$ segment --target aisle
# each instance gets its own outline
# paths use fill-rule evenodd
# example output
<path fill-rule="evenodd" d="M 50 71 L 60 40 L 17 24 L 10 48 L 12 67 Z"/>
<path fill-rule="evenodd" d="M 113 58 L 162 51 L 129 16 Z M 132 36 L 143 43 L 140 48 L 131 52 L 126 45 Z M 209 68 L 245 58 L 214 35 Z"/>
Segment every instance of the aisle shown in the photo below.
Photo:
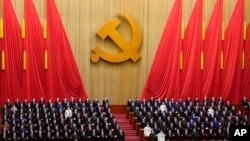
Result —
<path fill-rule="evenodd" d="M 133 126 L 134 125 L 130 124 L 128 117 L 127 119 L 127 114 L 114 114 L 114 116 L 120 127 L 124 132 L 125 134 L 125 140 L 128 141 L 140 141 L 140 139 L 139 134 L 138 136 L 135 129 L 133 129 Z"/>

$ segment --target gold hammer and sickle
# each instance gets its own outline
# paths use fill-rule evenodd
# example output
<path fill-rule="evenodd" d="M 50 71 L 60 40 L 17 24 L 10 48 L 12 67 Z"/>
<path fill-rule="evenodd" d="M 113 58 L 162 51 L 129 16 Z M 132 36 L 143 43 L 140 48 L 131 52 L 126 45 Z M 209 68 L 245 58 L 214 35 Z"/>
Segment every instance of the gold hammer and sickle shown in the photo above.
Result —
<path fill-rule="evenodd" d="M 117 17 L 109 20 L 97 31 L 97 36 L 98 34 L 100 38 L 104 40 L 108 36 L 120 47 L 123 52 L 119 52 L 114 54 L 113 53 L 109 53 L 104 51 L 98 47 L 95 47 L 93 50 L 94 53 L 91 56 L 91 61 L 94 62 L 98 62 L 100 57 L 101 58 L 109 62 L 116 63 L 122 62 L 127 60 L 130 59 L 134 61 L 132 62 L 135 62 L 141 57 L 139 53 L 137 52 L 140 46 L 141 42 L 141 34 L 140 29 L 137 23 L 132 17 L 127 14 L 123 13 L 120 13 L 121 16 L 125 17 L 125 18 L 129 23 L 131 27 L 133 37 L 131 42 L 129 43 L 120 35 L 116 29 L 120 24 L 121 22 Z"/>

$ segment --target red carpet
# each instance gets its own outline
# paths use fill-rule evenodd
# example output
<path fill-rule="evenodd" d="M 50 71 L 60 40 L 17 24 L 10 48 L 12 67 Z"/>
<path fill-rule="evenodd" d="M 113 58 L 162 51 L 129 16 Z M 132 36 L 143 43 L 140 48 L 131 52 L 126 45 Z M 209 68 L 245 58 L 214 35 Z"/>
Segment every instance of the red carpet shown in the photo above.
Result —
<path fill-rule="evenodd" d="M 124 132 L 125 134 L 125 141 L 140 141 L 140 139 L 139 134 L 138 136 L 135 129 L 133 129 L 133 126 L 134 125 L 130 124 L 129 119 L 128 119 L 126 114 L 114 114 L 114 116 L 120 127 Z"/>

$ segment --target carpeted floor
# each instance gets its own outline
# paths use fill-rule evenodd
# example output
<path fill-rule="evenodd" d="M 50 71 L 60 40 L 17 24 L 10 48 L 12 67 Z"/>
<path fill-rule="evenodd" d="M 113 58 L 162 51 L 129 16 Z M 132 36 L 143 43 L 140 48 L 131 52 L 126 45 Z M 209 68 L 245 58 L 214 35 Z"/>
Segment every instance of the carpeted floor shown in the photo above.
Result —
<path fill-rule="evenodd" d="M 125 134 L 125 140 L 128 141 L 140 141 L 140 139 L 139 135 L 137 135 L 136 131 L 137 130 L 133 129 L 133 125 L 131 123 L 130 125 L 129 119 L 128 119 L 126 114 L 114 114 L 114 116 L 120 127 L 124 132 Z"/>

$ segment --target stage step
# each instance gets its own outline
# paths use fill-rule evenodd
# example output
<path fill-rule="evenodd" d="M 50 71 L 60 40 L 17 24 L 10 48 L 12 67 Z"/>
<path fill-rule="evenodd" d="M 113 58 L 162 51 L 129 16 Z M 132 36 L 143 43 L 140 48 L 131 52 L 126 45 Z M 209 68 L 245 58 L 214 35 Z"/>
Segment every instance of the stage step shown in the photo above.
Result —
<path fill-rule="evenodd" d="M 127 117 L 129 116 L 126 114 L 114 114 L 114 116 L 120 127 L 124 132 L 125 134 L 125 140 L 128 141 L 140 141 L 140 137 L 137 134 L 136 130 L 134 128 L 133 130 L 133 125 L 132 125 Z"/>

